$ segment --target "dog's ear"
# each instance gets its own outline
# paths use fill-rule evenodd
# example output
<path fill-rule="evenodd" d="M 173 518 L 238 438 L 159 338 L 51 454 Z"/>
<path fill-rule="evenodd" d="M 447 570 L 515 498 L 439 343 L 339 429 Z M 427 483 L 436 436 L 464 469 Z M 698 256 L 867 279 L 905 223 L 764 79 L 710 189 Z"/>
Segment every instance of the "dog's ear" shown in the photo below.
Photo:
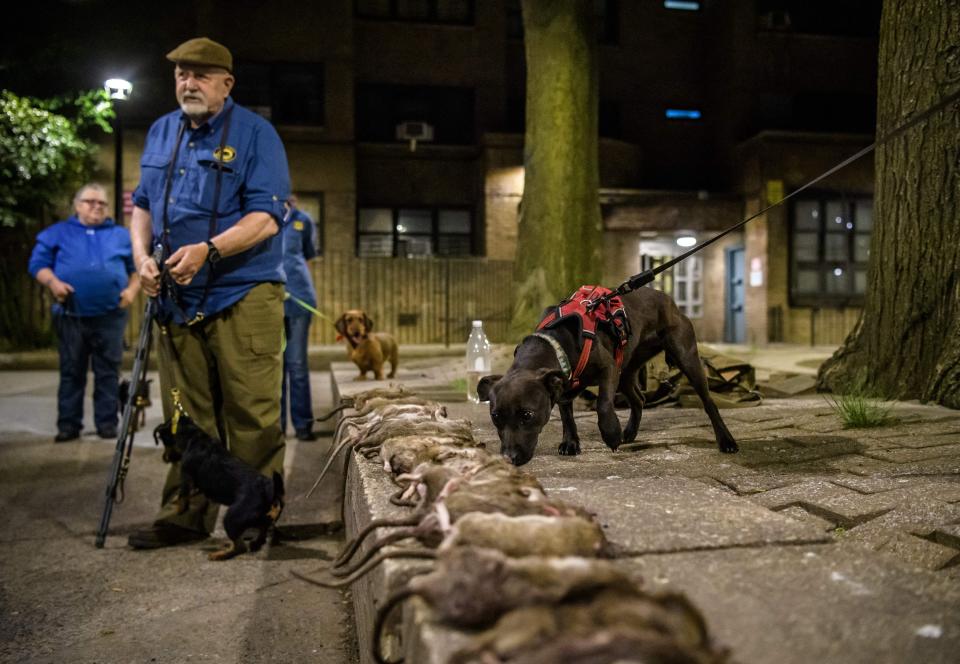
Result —
<path fill-rule="evenodd" d="M 481 378 L 478 383 L 477 388 L 477 393 L 480 401 L 489 401 L 490 392 L 492 388 L 502 377 L 502 375 L 489 375 Z"/>
<path fill-rule="evenodd" d="M 373 330 L 374 325 L 374 321 L 371 319 L 364 312 L 364 321 L 365 329 L 368 333 Z"/>
<path fill-rule="evenodd" d="M 540 369 L 539 376 L 551 397 L 551 402 L 556 403 L 563 394 L 566 380 L 564 372 L 558 370 Z"/>
<path fill-rule="evenodd" d="M 335 329 L 336 329 L 341 337 L 346 335 L 346 314 L 343 314 L 334 324 Z"/>

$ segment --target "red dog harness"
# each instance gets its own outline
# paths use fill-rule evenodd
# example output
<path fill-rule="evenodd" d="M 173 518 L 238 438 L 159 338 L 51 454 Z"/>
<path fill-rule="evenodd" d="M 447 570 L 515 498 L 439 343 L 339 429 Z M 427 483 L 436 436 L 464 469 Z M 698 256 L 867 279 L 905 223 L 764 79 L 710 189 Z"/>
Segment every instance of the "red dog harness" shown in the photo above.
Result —
<path fill-rule="evenodd" d="M 578 387 L 580 376 L 586 367 L 596 335 L 597 324 L 607 324 L 617 342 L 615 353 L 616 367 L 620 369 L 623 358 L 623 352 L 630 335 L 630 326 L 621 298 L 617 296 L 609 297 L 612 291 L 604 287 L 587 285 L 581 287 L 569 297 L 560 302 L 538 325 L 537 331 L 547 330 L 573 320 L 579 329 L 582 345 L 579 359 L 569 378 L 572 390 Z"/>

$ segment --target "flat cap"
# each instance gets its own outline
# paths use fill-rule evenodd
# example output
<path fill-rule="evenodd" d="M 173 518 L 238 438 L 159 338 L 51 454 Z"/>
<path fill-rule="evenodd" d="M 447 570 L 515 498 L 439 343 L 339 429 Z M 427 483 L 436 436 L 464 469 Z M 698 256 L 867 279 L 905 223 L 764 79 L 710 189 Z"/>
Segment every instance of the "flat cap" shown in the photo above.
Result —
<path fill-rule="evenodd" d="M 226 47 L 206 37 L 197 37 L 189 40 L 181 44 L 166 55 L 167 59 L 176 63 L 184 63 L 220 67 L 232 72 L 232 55 Z"/>

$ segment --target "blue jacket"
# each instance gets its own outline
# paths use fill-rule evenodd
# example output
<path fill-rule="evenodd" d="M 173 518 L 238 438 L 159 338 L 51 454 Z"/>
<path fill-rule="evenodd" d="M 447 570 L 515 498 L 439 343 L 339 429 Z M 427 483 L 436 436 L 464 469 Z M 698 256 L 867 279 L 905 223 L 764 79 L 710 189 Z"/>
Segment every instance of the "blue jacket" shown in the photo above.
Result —
<path fill-rule="evenodd" d="M 130 236 L 126 228 L 116 225 L 111 218 L 96 226 L 86 226 L 74 215 L 66 220 L 55 223 L 39 233 L 28 266 L 28 271 L 35 278 L 40 269 L 49 268 L 61 280 L 71 285 L 75 291 L 63 305 L 54 303 L 54 311 L 82 317 L 97 316 L 117 311 L 121 292 L 129 284 L 129 275 L 134 272 Z"/>
<path fill-rule="evenodd" d="M 282 232 L 283 204 L 290 190 L 287 160 L 281 140 L 268 121 L 228 99 L 223 109 L 200 127 L 193 129 L 187 124 L 173 170 L 170 197 L 167 207 L 169 222 L 169 251 L 173 252 L 183 245 L 203 242 L 231 227 L 246 214 L 259 211 L 272 215 Z M 278 234 L 241 253 L 223 259 L 217 264 L 203 311 L 208 316 L 229 307 L 260 282 L 285 282 L 282 264 L 282 236 Z M 154 243 L 162 237 L 165 182 L 179 127 L 186 117 L 178 110 L 161 117 L 149 129 L 141 161 L 141 180 L 133 195 L 135 205 L 151 213 Z M 168 301 L 161 302 L 161 312 L 181 323 L 194 316 L 205 290 L 209 267 L 207 263 L 187 287 L 177 288 L 182 312 Z M 211 235 L 209 226 L 213 203 L 218 162 L 222 167 L 217 226 Z M 231 107 L 231 118 L 224 155 L 219 154 L 224 118 Z"/>
<path fill-rule="evenodd" d="M 284 252 L 283 266 L 287 276 L 286 290 L 293 296 L 315 307 L 317 303 L 315 290 L 307 261 L 317 256 L 315 241 L 315 225 L 310 216 L 298 209 L 294 208 L 288 218 L 283 231 Z M 310 312 L 292 300 L 287 299 L 284 305 L 285 316 L 313 315 Z"/>

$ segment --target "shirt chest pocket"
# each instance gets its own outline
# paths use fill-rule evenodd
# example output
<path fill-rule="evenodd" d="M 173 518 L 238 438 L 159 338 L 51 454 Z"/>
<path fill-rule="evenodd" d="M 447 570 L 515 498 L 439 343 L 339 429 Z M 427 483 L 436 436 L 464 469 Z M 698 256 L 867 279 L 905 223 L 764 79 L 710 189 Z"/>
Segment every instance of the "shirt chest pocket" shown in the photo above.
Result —
<path fill-rule="evenodd" d="M 213 150 L 199 150 L 196 159 L 198 176 L 195 203 L 204 210 L 212 212 L 216 203 L 218 215 L 226 215 L 241 209 L 240 192 L 241 179 L 237 169 L 240 165 L 236 162 L 230 163 L 224 163 L 214 158 Z"/>
<path fill-rule="evenodd" d="M 150 200 L 151 209 L 159 210 L 158 206 L 162 203 L 165 181 L 170 159 L 170 155 L 150 152 L 142 154 L 140 162 L 141 168 L 141 187 L 147 194 Z"/>

